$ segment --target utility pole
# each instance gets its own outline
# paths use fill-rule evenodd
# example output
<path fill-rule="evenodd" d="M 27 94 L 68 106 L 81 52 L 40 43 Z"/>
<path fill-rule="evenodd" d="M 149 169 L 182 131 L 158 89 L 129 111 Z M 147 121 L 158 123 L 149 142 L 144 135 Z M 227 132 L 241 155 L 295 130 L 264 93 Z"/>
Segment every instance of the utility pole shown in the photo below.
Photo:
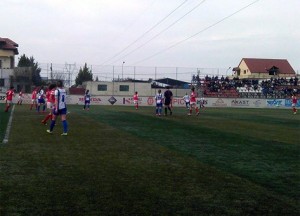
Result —
<path fill-rule="evenodd" d="M 75 72 L 76 67 L 76 63 L 72 64 L 65 63 L 65 68 L 67 72 L 68 78 L 68 84 L 70 88 L 72 85 L 72 77 L 74 70 Z"/>

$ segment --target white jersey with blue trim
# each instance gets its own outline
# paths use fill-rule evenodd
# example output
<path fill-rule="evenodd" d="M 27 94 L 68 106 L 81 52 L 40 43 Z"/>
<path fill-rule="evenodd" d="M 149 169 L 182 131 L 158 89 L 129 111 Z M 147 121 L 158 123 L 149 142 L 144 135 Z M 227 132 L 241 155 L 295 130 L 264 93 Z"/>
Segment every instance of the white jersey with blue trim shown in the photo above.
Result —
<path fill-rule="evenodd" d="M 58 111 L 59 110 L 66 108 L 66 101 L 65 103 L 66 97 L 66 90 L 64 89 L 56 89 L 55 92 L 55 96 L 57 103 L 58 107 Z"/>
<path fill-rule="evenodd" d="M 163 99 L 163 95 L 161 93 L 157 93 L 159 94 L 156 94 L 155 99 L 157 104 L 161 104 Z"/>

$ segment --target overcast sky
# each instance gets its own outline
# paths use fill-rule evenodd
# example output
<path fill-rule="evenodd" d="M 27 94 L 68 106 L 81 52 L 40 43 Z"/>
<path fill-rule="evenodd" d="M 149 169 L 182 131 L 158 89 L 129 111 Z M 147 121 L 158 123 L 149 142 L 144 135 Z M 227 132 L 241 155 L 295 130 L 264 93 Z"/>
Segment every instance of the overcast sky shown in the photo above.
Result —
<path fill-rule="evenodd" d="M 34 57 L 38 63 L 71 63 L 95 65 L 122 65 L 123 60 L 127 66 L 152 66 L 225 68 L 237 66 L 243 57 L 252 58 L 273 58 L 288 59 L 294 70 L 300 70 L 300 25 L 299 18 L 300 0 L 260 0 L 256 2 L 252 0 L 114 0 L 71 0 L 1 0 L 0 15 L 0 37 L 7 37 L 19 44 L 19 56 L 23 54 Z"/>

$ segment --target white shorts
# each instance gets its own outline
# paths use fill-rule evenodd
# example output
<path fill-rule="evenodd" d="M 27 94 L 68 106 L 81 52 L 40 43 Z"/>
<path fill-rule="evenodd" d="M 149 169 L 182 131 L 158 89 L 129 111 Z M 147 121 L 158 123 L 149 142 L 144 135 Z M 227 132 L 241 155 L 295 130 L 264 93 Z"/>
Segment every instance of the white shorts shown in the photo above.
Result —
<path fill-rule="evenodd" d="M 292 107 L 296 107 L 296 104 L 294 103 L 292 103 Z"/>
<path fill-rule="evenodd" d="M 53 107 L 53 103 L 51 102 L 47 102 L 47 109 L 52 109 Z"/>
<path fill-rule="evenodd" d="M 138 100 L 134 100 L 134 104 L 138 104 Z"/>

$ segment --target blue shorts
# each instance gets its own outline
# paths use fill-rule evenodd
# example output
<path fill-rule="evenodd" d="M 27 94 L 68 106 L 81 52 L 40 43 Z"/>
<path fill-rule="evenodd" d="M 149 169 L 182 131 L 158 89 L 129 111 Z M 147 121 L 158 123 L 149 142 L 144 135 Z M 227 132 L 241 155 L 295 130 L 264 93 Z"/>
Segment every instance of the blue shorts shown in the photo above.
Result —
<path fill-rule="evenodd" d="M 162 107 L 163 104 L 161 103 L 157 103 L 156 106 L 156 107 L 160 108 L 158 107 Z"/>
<path fill-rule="evenodd" d="M 53 110 L 53 114 L 58 116 L 59 115 L 66 115 L 67 113 L 67 108 L 59 109 L 56 113 L 55 111 L 55 107 Z"/>
<path fill-rule="evenodd" d="M 44 98 L 40 98 L 42 99 L 38 99 L 38 103 L 41 104 L 45 104 L 45 102 Z"/>

